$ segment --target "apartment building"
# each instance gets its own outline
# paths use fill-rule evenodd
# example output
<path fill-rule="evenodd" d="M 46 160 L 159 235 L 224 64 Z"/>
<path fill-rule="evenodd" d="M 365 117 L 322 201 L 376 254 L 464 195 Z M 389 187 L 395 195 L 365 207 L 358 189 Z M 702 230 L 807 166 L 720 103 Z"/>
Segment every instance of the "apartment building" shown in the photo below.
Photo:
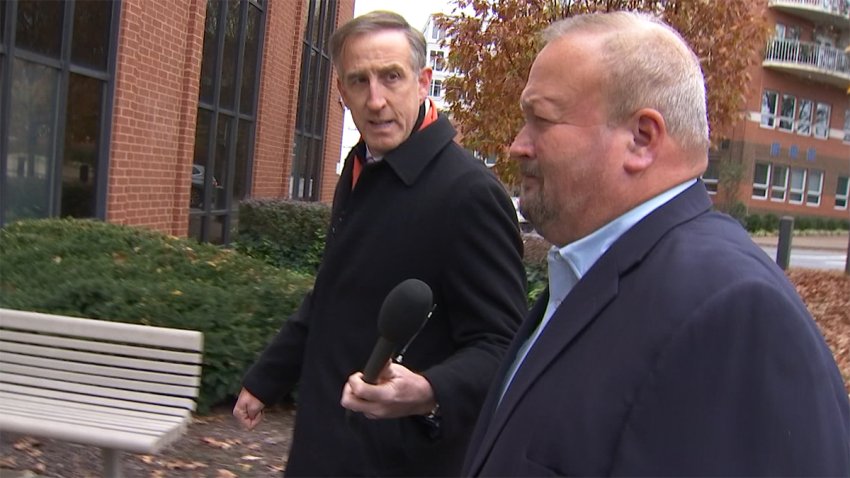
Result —
<path fill-rule="evenodd" d="M 333 166 L 338 159 L 343 111 L 332 79 L 327 40 L 337 25 L 351 18 L 355 0 L 5 0 L 0 3 L 0 225 L 26 218 L 61 217 L 96 218 L 116 223 L 147 227 L 167 233 L 217 243 L 228 243 L 238 220 L 238 203 L 245 198 L 290 198 L 330 201 L 336 179 Z"/>
<path fill-rule="evenodd" d="M 850 58 L 847 51 L 850 40 L 850 0 L 767 0 L 766 17 L 773 27 L 773 34 L 767 43 L 761 62 L 751 70 L 752 81 L 745 119 L 736 125 L 728 140 L 721 142 L 717 151 L 712 151 L 710 166 L 703 179 L 718 202 L 743 204 L 748 213 L 769 213 L 780 215 L 849 219 L 848 200 L 850 184 Z"/>

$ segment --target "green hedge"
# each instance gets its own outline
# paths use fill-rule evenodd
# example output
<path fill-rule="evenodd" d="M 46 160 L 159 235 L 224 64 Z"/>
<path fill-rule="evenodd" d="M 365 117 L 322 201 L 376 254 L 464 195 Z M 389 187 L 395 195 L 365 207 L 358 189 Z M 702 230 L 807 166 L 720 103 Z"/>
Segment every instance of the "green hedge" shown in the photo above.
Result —
<path fill-rule="evenodd" d="M 308 273 L 315 274 L 321 261 L 326 231 L 329 225 L 331 212 L 330 206 L 321 203 L 275 199 L 270 200 L 247 200 L 240 203 L 238 233 L 232 246 L 239 252 L 262 260 L 272 265 Z"/>
<path fill-rule="evenodd" d="M 794 216 L 794 231 L 845 231 L 850 229 L 850 220 L 845 220 L 834 218 L 828 218 L 809 216 Z M 752 214 L 748 215 L 743 218 L 743 224 L 750 233 L 757 233 L 761 232 L 770 233 L 778 232 L 780 219 L 778 215 L 770 213 L 764 214 Z"/>
<path fill-rule="evenodd" d="M 90 220 L 48 219 L 17 222 L 0 229 L 0 307 L 203 331 L 205 340 L 204 364 L 199 406 L 201 412 L 238 393 L 243 372 L 299 303 L 314 279 L 309 275 L 284 271 L 233 251 L 149 231 Z"/>

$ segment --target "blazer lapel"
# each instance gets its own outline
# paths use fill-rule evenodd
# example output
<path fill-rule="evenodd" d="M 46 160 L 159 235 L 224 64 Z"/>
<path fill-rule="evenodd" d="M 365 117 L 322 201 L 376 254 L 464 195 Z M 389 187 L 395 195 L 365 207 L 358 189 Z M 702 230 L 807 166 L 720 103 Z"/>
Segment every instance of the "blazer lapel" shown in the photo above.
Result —
<path fill-rule="evenodd" d="M 471 442 L 470 450 L 476 450 L 465 468 L 470 476 L 478 474 L 496 439 L 523 396 L 552 361 L 556 359 L 571 343 L 581 331 L 591 323 L 617 295 L 621 275 L 637 265 L 666 233 L 677 225 L 709 210 L 711 203 L 700 180 L 698 182 L 653 212 L 620 237 L 575 286 L 558 308 L 553 316 L 517 371 L 509 388 L 496 409 L 500 388 L 505 375 L 522 343 L 528 338 L 543 316 L 548 298 L 548 291 L 538 302 L 518 333 L 500 370 L 498 383 L 492 386 Z"/>

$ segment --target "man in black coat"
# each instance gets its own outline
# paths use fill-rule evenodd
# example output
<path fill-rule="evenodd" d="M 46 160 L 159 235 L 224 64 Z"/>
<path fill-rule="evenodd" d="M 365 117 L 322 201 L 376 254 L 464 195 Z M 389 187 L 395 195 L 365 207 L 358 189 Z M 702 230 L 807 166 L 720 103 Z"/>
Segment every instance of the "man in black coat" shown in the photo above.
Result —
<path fill-rule="evenodd" d="M 313 289 L 245 376 L 233 415 L 250 429 L 262 418 L 261 410 L 298 385 L 296 424 L 286 474 L 340 476 L 363 475 L 458 475 L 473 424 L 494 373 L 525 311 L 525 275 L 521 260 L 522 245 L 513 205 L 495 176 L 453 140 L 456 131 L 427 98 L 432 72 L 425 65 L 425 39 L 397 14 L 373 11 L 340 27 L 331 40 L 331 52 L 338 75 L 338 86 L 362 137 L 347 158 L 337 187 L 324 255 Z M 360 373 L 376 341 L 378 313 L 385 297 L 397 284 L 411 277 L 425 282 L 433 291 L 435 310 L 404 355 L 403 364 L 387 364 L 375 386 L 364 382 Z"/>
<path fill-rule="evenodd" d="M 569 17 L 550 26 L 543 37 L 548 41 L 533 63 L 521 100 L 525 123 L 509 151 L 524 176 L 520 210 L 555 247 L 549 252 L 549 288 L 519 330 L 484 406 L 470 445 L 464 475 L 483 476 L 848 476 L 850 469 L 850 409 L 844 384 L 824 338 L 784 274 L 751 240 L 737 221 L 715 211 L 699 176 L 706 168 L 709 141 L 704 82 L 698 59 L 674 29 L 647 15 L 620 12 Z"/>

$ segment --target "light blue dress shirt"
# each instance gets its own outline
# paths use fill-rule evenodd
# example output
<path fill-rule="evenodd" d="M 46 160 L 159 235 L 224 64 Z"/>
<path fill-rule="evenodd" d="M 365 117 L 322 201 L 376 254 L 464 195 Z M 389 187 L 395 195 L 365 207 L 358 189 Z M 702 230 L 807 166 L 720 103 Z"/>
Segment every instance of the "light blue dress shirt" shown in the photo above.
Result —
<path fill-rule="evenodd" d="M 641 220 L 695 183 L 697 180 L 690 180 L 666 191 L 636 207 L 590 234 L 559 249 L 553 246 L 548 253 L 549 298 L 543 318 L 534 331 L 519 349 L 503 384 L 499 402 L 501 402 L 517 371 L 532 347 L 560 305 L 577 282 L 582 278 L 617 239 Z"/>

